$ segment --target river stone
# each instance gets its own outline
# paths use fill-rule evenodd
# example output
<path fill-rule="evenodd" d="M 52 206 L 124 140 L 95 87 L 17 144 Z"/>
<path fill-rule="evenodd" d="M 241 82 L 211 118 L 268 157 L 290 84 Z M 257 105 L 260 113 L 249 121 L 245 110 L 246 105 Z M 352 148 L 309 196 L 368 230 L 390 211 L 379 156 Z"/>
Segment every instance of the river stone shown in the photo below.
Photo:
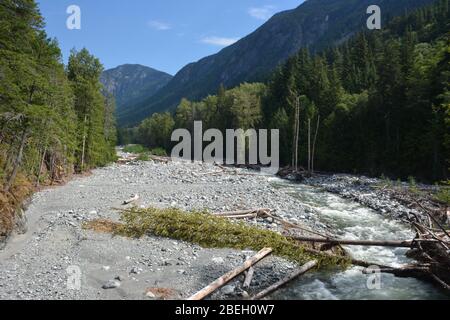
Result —
<path fill-rule="evenodd" d="M 212 261 L 217 264 L 223 264 L 225 262 L 223 258 L 221 257 L 216 257 L 212 258 Z"/>
<path fill-rule="evenodd" d="M 236 287 L 232 285 L 227 285 L 222 288 L 222 293 L 225 295 L 230 295 L 234 294 Z"/>
<path fill-rule="evenodd" d="M 112 289 L 120 287 L 121 284 L 120 281 L 116 280 L 110 280 L 106 282 L 102 287 L 102 288 L 106 290 L 108 289 Z"/>

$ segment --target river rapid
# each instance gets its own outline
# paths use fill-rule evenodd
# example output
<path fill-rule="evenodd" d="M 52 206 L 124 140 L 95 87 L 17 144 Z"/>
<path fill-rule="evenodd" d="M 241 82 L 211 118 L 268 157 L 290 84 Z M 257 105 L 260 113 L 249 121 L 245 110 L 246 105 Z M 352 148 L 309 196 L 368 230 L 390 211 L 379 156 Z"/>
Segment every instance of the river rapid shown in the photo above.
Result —
<path fill-rule="evenodd" d="M 429 283 L 413 278 L 399 278 L 389 274 L 380 274 L 378 279 L 373 275 L 362 274 L 363 267 L 353 267 L 345 271 L 325 271 L 304 276 L 272 297 L 278 299 L 390 299 L 396 300 L 401 299 L 407 300 L 416 299 L 449 299 L 450 297 Z M 314 209 L 314 215 L 323 223 L 331 227 L 339 237 L 347 239 L 382 240 L 409 240 L 414 237 L 414 233 L 407 225 L 392 219 L 384 217 L 372 209 L 364 207 L 353 201 L 344 199 L 334 194 L 325 191 L 320 188 L 271 177 L 269 179 L 273 185 Z M 343 247 L 356 259 L 397 267 L 414 262 L 405 256 L 407 249 L 400 248 L 351 246 Z"/>

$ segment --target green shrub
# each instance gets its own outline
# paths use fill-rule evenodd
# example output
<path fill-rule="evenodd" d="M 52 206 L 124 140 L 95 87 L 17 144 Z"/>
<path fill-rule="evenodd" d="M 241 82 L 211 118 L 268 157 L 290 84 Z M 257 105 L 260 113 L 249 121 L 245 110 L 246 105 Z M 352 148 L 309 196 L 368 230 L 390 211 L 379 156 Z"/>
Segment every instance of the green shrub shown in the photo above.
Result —
<path fill-rule="evenodd" d="M 166 157 L 167 155 L 167 153 L 165 149 L 161 148 L 155 148 L 150 151 L 150 152 L 152 155 L 157 156 Z"/>
<path fill-rule="evenodd" d="M 419 189 L 418 189 L 416 181 L 414 177 L 410 176 L 409 178 L 408 176 L 409 190 L 409 191 L 415 194 L 417 194 L 419 191 Z"/>
<path fill-rule="evenodd" d="M 448 205 L 450 205 L 450 181 L 448 181 L 447 180 L 446 185 L 440 186 L 439 190 L 436 194 L 435 196 L 436 200 L 440 201 L 447 204 Z"/>
<path fill-rule="evenodd" d="M 150 159 L 149 154 L 145 152 L 144 153 L 140 153 L 138 157 L 136 159 L 139 161 L 149 161 Z"/>
<path fill-rule="evenodd" d="M 123 152 L 139 154 L 141 153 L 148 152 L 148 149 L 141 145 L 135 144 L 131 145 L 128 145 L 123 148 Z"/>

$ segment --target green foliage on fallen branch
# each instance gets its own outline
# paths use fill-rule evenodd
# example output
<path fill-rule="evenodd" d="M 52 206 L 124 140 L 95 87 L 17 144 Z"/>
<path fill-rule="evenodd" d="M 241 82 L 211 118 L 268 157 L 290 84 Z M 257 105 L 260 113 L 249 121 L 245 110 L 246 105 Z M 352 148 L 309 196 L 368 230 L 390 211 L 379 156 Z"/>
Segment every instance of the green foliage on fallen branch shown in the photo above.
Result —
<path fill-rule="evenodd" d="M 142 209 L 135 208 L 122 211 L 121 218 L 122 225 L 115 230 L 117 234 L 130 237 L 141 237 L 148 234 L 190 242 L 209 248 L 229 248 L 242 250 L 247 249 L 258 251 L 265 247 L 272 247 L 275 255 L 303 264 L 314 259 L 318 260 L 320 266 L 331 266 L 340 265 L 345 267 L 348 263 L 347 258 L 338 259 L 325 255 L 308 252 L 307 247 L 278 233 L 250 226 L 242 222 L 235 222 L 228 219 L 211 215 L 205 212 L 186 212 L 176 208 L 162 209 L 154 208 Z"/>

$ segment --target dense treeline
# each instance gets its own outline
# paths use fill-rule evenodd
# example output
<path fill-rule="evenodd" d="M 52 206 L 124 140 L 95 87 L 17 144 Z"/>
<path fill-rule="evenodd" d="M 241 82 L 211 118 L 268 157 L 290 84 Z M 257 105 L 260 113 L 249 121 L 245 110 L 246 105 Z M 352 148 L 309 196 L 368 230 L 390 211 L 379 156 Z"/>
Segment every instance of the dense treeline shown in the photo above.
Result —
<path fill-rule="evenodd" d="M 434 181 L 447 177 L 450 155 L 449 125 L 450 117 L 450 97 L 449 92 L 450 74 L 449 19 L 448 0 L 442 0 L 431 6 L 420 9 L 404 17 L 396 18 L 381 31 L 364 32 L 357 35 L 339 47 L 332 48 L 319 55 L 310 55 L 306 49 L 301 51 L 276 72 L 269 86 L 263 109 L 265 122 L 271 127 L 284 129 L 286 138 L 284 147 L 285 153 L 290 153 L 292 130 L 296 97 L 302 96 L 307 101 L 301 104 L 300 120 L 301 124 L 300 147 L 303 164 L 307 153 L 307 120 L 313 118 L 315 123 L 320 120 L 317 143 L 317 167 L 323 170 L 368 173 L 374 175 L 386 175 L 403 178 L 413 176 Z M 314 105 L 316 115 L 311 116 L 310 103 Z"/>
<path fill-rule="evenodd" d="M 210 96 L 199 102 L 181 101 L 172 121 L 170 114 L 156 115 L 145 121 L 133 133 L 139 142 L 152 146 L 169 146 L 171 128 L 192 128 L 193 120 L 203 120 L 204 127 L 222 128 L 280 128 L 280 151 L 282 163 L 291 165 L 295 148 L 294 128 L 298 122 L 299 129 L 298 150 L 300 164 L 321 170 L 391 176 L 401 178 L 413 176 L 430 181 L 437 181 L 448 177 L 450 153 L 450 96 L 449 92 L 450 74 L 449 20 L 448 0 L 441 0 L 434 5 L 420 9 L 403 17 L 395 18 L 381 30 L 368 31 L 357 34 L 345 43 L 313 55 L 306 49 L 302 50 L 277 69 L 267 86 L 260 84 L 244 84 L 232 90 L 221 88 L 216 96 Z"/>
<path fill-rule="evenodd" d="M 203 131 L 212 128 L 217 128 L 224 132 L 228 128 L 240 128 L 245 129 L 256 128 L 262 125 L 262 100 L 266 90 L 266 85 L 257 83 L 253 84 L 244 83 L 238 87 L 226 91 L 224 87 L 220 88 L 218 94 L 214 96 L 209 96 L 199 102 L 193 102 L 183 99 L 180 103 L 174 116 L 169 113 L 160 114 L 156 113 L 151 117 L 144 120 L 138 128 L 125 130 L 121 130 L 120 141 L 121 143 L 137 142 L 151 148 L 162 147 L 168 151 L 172 145 L 170 141 L 172 132 L 176 128 L 185 128 L 191 131 L 193 130 L 194 121 L 203 121 Z"/>
<path fill-rule="evenodd" d="M 86 50 L 72 52 L 67 68 L 62 64 L 61 53 L 56 41 L 48 38 L 43 29 L 44 23 L 34 0 L 2 0 L 0 5 L 0 184 L 3 190 L 0 194 L 2 209 L 2 217 L 0 227 L 5 224 L 5 209 L 9 199 L 17 199 L 21 189 L 45 182 L 58 181 L 75 170 L 80 172 L 92 167 L 105 164 L 114 158 L 114 149 L 116 138 L 113 114 L 114 102 L 102 96 L 99 79 L 102 68 L 101 63 Z"/>

